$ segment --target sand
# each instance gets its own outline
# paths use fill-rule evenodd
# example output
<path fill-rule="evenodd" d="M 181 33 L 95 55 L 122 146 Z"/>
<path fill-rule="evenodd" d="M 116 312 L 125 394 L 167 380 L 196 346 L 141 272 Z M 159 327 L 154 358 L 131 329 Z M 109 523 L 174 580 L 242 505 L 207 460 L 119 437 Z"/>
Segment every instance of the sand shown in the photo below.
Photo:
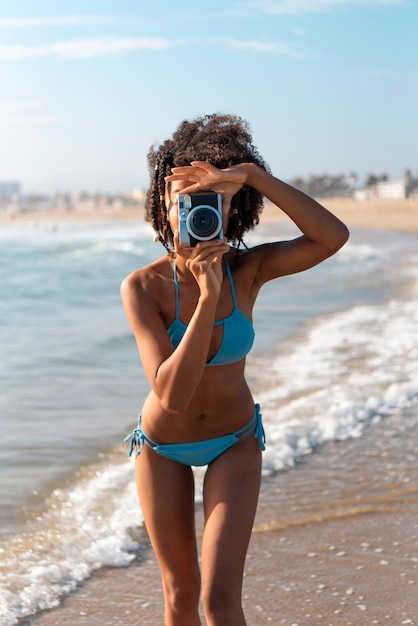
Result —
<path fill-rule="evenodd" d="M 357 201 L 350 198 L 329 198 L 322 200 L 323 205 L 333 212 L 350 227 L 356 226 L 366 228 L 381 228 L 407 232 L 418 232 L 418 199 L 412 200 L 376 200 Z M 143 209 L 128 208 L 119 210 L 86 212 L 74 211 L 60 212 L 56 211 L 46 212 L 32 212 L 12 214 L 0 213 L 0 224 L 21 223 L 35 223 L 45 221 L 51 222 L 70 221 L 82 221 L 101 220 L 130 221 L 143 220 Z M 276 220 L 288 220 L 287 216 L 271 203 L 267 202 L 261 218 L 261 222 Z"/>
<path fill-rule="evenodd" d="M 319 201 L 350 227 L 375 228 L 381 228 L 404 232 L 418 232 L 418 200 L 376 200 L 357 201 L 350 198 L 327 198 Z M 286 216 L 270 203 L 266 203 L 261 221 L 271 221 L 276 219 L 289 220 Z"/>
<path fill-rule="evenodd" d="M 325 445 L 318 454 L 308 456 L 294 469 L 277 474 L 263 482 L 258 511 L 248 555 L 244 588 L 244 604 L 248 626 L 356 626 L 418 624 L 418 486 L 416 460 L 418 415 L 413 412 L 405 416 L 393 415 L 367 429 L 361 439 Z M 163 625 L 163 608 L 157 563 L 150 547 L 146 545 L 129 568 L 102 570 L 63 602 L 62 606 L 23 623 L 44 626 Z M 202 527 L 201 510 L 197 509 L 198 527 Z"/>
<path fill-rule="evenodd" d="M 416 410 L 403 417 L 395 414 L 368 428 L 360 439 L 325 445 L 317 454 L 307 456 L 294 470 L 281 472 L 264 480 L 248 558 L 244 583 L 244 604 L 248 626 L 357 626 L 418 624 L 418 470 L 416 464 L 416 451 L 418 447 L 418 415 Z M 147 540 L 129 568 L 100 570 L 57 608 L 21 622 L 22 625 L 56 626 L 163 625 L 163 608 L 158 566 Z M 383 228 L 418 233 L 418 203 L 383 201 L 358 202 L 347 199 L 334 199 L 323 202 L 351 227 Z M 137 219 L 137 215 L 120 212 L 116 215 L 65 215 L 65 219 Z M 262 220 L 284 219 L 276 208 L 267 205 Z M 14 216 L 15 221 L 34 221 L 34 216 Z M 58 222 L 56 214 L 35 217 Z M 198 528 L 202 528 L 202 512 L 197 506 Z"/>

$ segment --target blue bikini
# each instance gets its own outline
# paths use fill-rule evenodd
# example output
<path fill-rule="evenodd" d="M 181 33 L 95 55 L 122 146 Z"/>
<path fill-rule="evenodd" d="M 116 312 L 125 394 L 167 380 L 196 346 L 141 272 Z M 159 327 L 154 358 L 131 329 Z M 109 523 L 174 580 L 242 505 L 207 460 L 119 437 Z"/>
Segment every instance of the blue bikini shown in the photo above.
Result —
<path fill-rule="evenodd" d="M 226 257 L 224 257 L 226 270 L 230 286 L 234 308 L 232 313 L 224 319 L 215 322 L 214 326 L 223 325 L 223 336 L 221 345 L 218 351 L 206 365 L 211 366 L 221 365 L 234 363 L 244 358 L 250 350 L 253 344 L 255 335 L 252 323 L 246 315 L 238 308 L 234 284 L 231 271 Z M 180 308 L 178 278 L 177 276 L 176 263 L 174 266 L 175 304 L 176 302 L 175 318 L 167 330 L 174 348 L 178 346 L 188 326 L 179 319 Z"/>
<path fill-rule="evenodd" d="M 136 448 L 136 457 L 140 454 L 145 444 L 158 454 L 176 462 L 189 466 L 202 466 L 207 465 L 253 431 L 253 436 L 259 440 L 261 450 L 265 450 L 265 437 L 259 405 L 257 404 L 252 418 L 247 424 L 233 433 L 218 437 L 199 441 L 182 443 L 160 444 L 148 437 L 141 427 L 141 414 L 138 418 L 138 426 L 125 440 L 131 440 L 129 457 Z M 224 257 L 226 269 L 232 296 L 234 308 L 232 313 L 224 319 L 215 322 L 214 326 L 223 325 L 223 335 L 221 345 L 218 351 L 206 364 L 207 366 L 224 365 L 237 362 L 246 357 L 252 346 L 254 339 L 254 331 L 251 321 L 238 307 L 232 274 L 226 257 Z M 187 328 L 186 324 L 182 323 L 179 317 L 180 308 L 178 278 L 176 266 L 174 263 L 174 278 L 176 307 L 175 312 L 175 318 L 167 330 L 174 348 L 178 346 Z"/>
<path fill-rule="evenodd" d="M 141 416 L 138 417 L 138 427 L 129 435 L 125 439 L 127 442 L 130 438 L 130 444 L 129 457 L 136 448 L 136 457 L 140 454 L 145 444 L 158 454 L 166 458 L 188 466 L 201 466 L 208 465 L 223 453 L 252 432 L 253 432 L 253 437 L 258 439 L 261 450 L 265 451 L 265 436 L 259 404 L 256 404 L 254 414 L 250 421 L 243 427 L 233 433 L 210 439 L 193 442 L 182 443 L 160 444 L 154 441 L 146 435 L 141 426 Z"/>

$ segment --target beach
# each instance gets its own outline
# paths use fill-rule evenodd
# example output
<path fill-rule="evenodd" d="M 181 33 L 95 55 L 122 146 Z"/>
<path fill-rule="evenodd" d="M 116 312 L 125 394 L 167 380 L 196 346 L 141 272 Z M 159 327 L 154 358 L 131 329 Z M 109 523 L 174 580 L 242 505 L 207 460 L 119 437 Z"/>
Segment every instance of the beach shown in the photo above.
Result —
<path fill-rule="evenodd" d="M 292 625 L 297 626 L 356 626 L 418 624 L 418 488 L 416 459 L 418 417 L 415 412 L 405 417 L 376 425 L 359 439 L 326 445 L 320 453 L 307 458 L 296 469 L 269 478 L 269 489 L 263 484 L 253 535 L 248 555 L 244 588 L 244 604 L 248 626 Z M 77 592 L 64 600 L 61 607 L 21 624 L 51 626 L 148 625 L 163 625 L 163 609 L 157 564 L 151 548 L 145 547 L 128 569 L 104 569 Z M 201 512 L 198 508 L 198 529 L 202 528 Z M 404 446 L 405 436 L 408 442 L 408 450 Z"/>
<path fill-rule="evenodd" d="M 407 399 L 385 402 L 382 410 L 372 406 L 374 400 L 369 398 L 370 417 L 353 422 L 345 434 L 319 438 L 318 445 L 296 455 L 292 463 L 277 464 L 263 478 L 258 510 L 247 560 L 243 597 L 248 626 L 280 625 L 295 626 L 354 626 L 418 624 L 418 470 L 416 466 L 416 450 L 418 446 L 418 407 L 414 394 Z M 133 526 L 130 531 L 138 546 L 133 553 L 134 557 L 128 567 L 101 566 L 60 601 L 59 606 L 19 620 L 20 626 L 119 625 L 163 625 L 163 602 L 157 564 L 143 527 Z M 418 233 L 418 202 L 400 201 L 356 201 L 343 198 L 324 200 L 324 204 L 354 229 L 372 229 L 412 234 Z M 130 212 L 113 214 L 49 214 L 1 216 L 2 224 L 84 222 L 104 220 L 115 223 L 134 221 L 138 216 Z M 343 365 L 349 369 L 354 390 L 356 370 L 360 387 L 369 356 L 363 340 L 352 354 L 344 355 L 350 347 L 337 348 Z M 275 208 L 267 204 L 260 223 L 271 224 L 287 219 Z M 268 356 L 250 362 L 250 376 L 254 378 L 268 361 Z M 267 390 L 256 380 L 260 396 L 266 391 L 265 407 L 269 407 L 269 396 L 277 383 L 269 380 Z M 312 340 L 309 323 L 304 336 L 298 336 L 301 351 Z M 199 538 L 203 527 L 201 504 L 198 500 L 196 507 Z M 412 277 L 402 287 L 406 304 L 414 282 Z M 303 393 L 294 388 L 290 404 L 297 406 Z M 411 358 L 410 371 L 413 371 L 415 344 L 404 346 Z M 358 248 L 363 250 L 369 237 L 361 235 Z M 356 333 L 355 318 L 343 322 Z M 345 375 L 343 371 L 335 386 L 336 397 Z M 328 392 L 327 382 L 317 383 L 325 397 Z M 274 358 L 280 360 L 286 352 L 285 344 Z M 385 397 L 393 398 L 398 389 L 390 388 Z M 370 313 L 369 327 L 373 328 L 374 309 Z M 366 317 L 361 317 L 357 332 L 364 326 Z M 401 381 L 402 359 L 396 366 Z M 324 370 L 326 382 L 331 372 L 327 365 Z M 313 346 L 311 355 L 318 359 L 318 350 Z M 339 419 L 338 426 L 345 426 L 346 417 Z M 371 253 L 363 251 L 365 264 Z M 319 311 L 321 319 L 330 314 Z M 380 378 L 377 387 L 387 384 Z M 400 305 L 393 299 L 393 309 Z M 297 358 L 303 362 L 303 352 Z"/>
<path fill-rule="evenodd" d="M 418 199 L 391 200 L 387 199 L 373 199 L 361 201 L 350 198 L 338 198 L 319 199 L 327 209 L 333 212 L 349 226 L 353 226 L 365 228 L 379 228 L 392 229 L 397 231 L 418 232 Z M 95 220 L 134 221 L 138 219 L 143 219 L 143 210 L 130 208 L 111 211 L 69 211 L 65 212 L 51 211 L 24 212 L 12 214 L 0 213 L 0 224 L 7 223 L 42 221 L 88 221 Z M 289 219 L 271 203 L 266 202 L 260 222 L 268 222 Z"/>

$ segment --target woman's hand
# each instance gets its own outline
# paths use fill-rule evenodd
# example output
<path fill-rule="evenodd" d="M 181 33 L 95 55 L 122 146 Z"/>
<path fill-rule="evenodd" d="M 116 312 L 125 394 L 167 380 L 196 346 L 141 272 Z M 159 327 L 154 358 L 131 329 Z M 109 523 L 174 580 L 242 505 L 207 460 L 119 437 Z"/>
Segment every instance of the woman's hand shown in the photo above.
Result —
<path fill-rule="evenodd" d="M 245 163 L 234 165 L 224 169 L 217 168 L 208 161 L 193 161 L 190 166 L 176 167 L 172 168 L 172 174 L 165 179 L 168 183 L 176 181 L 183 181 L 187 184 L 181 191 L 182 194 L 187 193 L 191 194 L 209 190 L 218 193 L 222 195 L 224 211 L 229 209 L 232 198 L 246 183 L 248 174 Z"/>
<path fill-rule="evenodd" d="M 200 242 L 195 246 L 190 248 L 181 246 L 179 242 L 179 234 L 177 230 L 174 235 L 174 247 L 177 257 L 185 258 L 185 264 L 187 268 L 192 274 L 198 284 L 200 291 L 203 296 L 210 296 L 219 297 L 223 279 L 223 273 L 221 260 L 224 254 L 228 252 L 230 248 L 226 242 L 218 239 L 205 242 Z"/>

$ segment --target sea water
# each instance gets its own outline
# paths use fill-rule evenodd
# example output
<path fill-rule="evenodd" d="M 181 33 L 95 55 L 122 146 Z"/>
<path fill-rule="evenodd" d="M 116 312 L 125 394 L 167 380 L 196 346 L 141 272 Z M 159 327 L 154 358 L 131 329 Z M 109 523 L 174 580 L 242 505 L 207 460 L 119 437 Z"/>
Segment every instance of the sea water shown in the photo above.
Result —
<path fill-rule="evenodd" d="M 149 387 L 139 360 L 136 345 L 120 304 L 119 284 L 126 275 L 164 253 L 163 247 L 154 243 L 151 228 L 142 222 L 35 222 L 0 225 L 0 624 L 10 626 L 21 618 L 56 605 L 101 566 L 128 567 L 138 547 L 142 517 L 133 482 L 133 460 L 126 457 L 128 447 L 122 440 L 136 424 L 136 417 Z M 320 450 L 324 442 L 360 437 L 365 427 L 403 411 L 418 401 L 418 252 L 416 235 L 374 230 L 352 230 L 350 241 L 337 255 L 307 272 L 273 281 L 263 288 L 254 311 L 256 342 L 247 362 L 247 376 L 256 401 L 261 402 L 268 447 L 263 455 L 263 472 L 267 479 L 271 473 L 291 468 L 303 455 Z M 296 236 L 297 231 L 283 223 L 261 226 L 246 239 L 248 245 Z M 199 500 L 202 469 L 195 471 Z"/>

